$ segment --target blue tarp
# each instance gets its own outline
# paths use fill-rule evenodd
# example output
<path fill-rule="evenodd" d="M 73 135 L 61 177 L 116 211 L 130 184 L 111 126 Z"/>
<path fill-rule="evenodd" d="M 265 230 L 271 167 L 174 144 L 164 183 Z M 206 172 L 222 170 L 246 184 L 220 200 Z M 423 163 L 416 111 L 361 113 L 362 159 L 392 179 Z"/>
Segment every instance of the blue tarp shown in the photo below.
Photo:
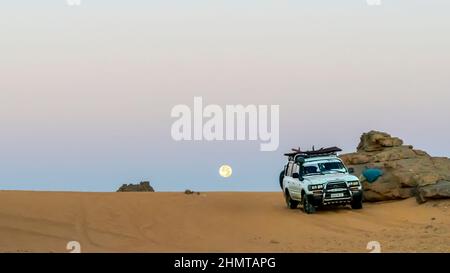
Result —
<path fill-rule="evenodd" d="M 382 174 L 383 176 L 383 171 L 379 169 L 375 168 L 367 168 L 369 169 L 364 170 L 362 174 L 363 174 L 364 178 L 365 177 L 367 181 L 371 183 L 376 181 Z"/>

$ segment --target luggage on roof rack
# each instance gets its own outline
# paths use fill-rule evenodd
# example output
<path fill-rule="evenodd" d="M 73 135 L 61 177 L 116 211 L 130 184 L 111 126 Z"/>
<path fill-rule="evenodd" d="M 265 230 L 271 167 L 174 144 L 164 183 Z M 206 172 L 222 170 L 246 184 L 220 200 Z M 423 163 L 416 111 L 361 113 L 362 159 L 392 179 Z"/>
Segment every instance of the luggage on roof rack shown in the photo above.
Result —
<path fill-rule="evenodd" d="M 318 150 L 305 151 L 301 151 L 301 149 L 300 148 L 296 149 L 292 149 L 292 152 L 283 154 L 286 156 L 293 159 L 296 155 L 301 155 L 301 156 L 306 158 L 313 157 L 328 155 L 336 155 L 338 151 L 339 152 L 343 150 L 339 148 L 334 146 L 335 147 L 322 148 Z"/>

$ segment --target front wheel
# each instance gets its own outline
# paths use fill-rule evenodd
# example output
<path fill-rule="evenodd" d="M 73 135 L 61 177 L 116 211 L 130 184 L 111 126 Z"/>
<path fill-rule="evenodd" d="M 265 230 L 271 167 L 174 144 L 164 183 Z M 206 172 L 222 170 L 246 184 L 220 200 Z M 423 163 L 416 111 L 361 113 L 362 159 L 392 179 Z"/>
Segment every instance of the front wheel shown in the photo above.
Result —
<path fill-rule="evenodd" d="M 311 214 L 315 212 L 315 208 L 309 201 L 306 194 L 304 194 L 302 198 L 303 208 L 304 212 L 308 214 Z"/>
<path fill-rule="evenodd" d="M 352 200 L 351 203 L 351 208 L 354 209 L 361 209 L 363 208 L 362 199 L 363 198 L 356 198 Z"/>
<path fill-rule="evenodd" d="M 286 192 L 285 194 L 285 198 L 286 204 L 289 209 L 296 209 L 298 206 L 299 202 L 295 200 L 293 200 L 290 196 L 289 192 Z"/>

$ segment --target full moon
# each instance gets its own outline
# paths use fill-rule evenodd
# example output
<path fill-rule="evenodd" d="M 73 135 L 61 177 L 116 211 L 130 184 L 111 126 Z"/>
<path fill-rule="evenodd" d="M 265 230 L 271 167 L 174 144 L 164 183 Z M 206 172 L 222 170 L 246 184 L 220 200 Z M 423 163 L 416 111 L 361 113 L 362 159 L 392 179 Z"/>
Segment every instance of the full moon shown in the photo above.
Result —
<path fill-rule="evenodd" d="M 231 176 L 232 174 L 232 168 L 228 165 L 222 165 L 219 169 L 219 173 L 222 177 L 227 178 Z"/>

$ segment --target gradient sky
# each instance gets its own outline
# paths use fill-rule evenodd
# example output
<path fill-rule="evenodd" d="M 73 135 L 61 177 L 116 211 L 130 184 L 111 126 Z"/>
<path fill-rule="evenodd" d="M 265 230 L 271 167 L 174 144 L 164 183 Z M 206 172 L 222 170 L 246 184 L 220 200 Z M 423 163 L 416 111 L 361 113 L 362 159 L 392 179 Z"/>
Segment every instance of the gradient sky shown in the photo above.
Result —
<path fill-rule="evenodd" d="M 450 156 L 450 75 L 450 1 L 384 0 L 381 6 L 368 6 L 365 0 L 339 1 L 234 1 L 118 1 L 82 0 L 81 6 L 71 7 L 64 0 L 18 1 L 1 1 L 0 11 L 0 189 L 114 191 L 123 183 L 147 180 L 159 191 L 185 190 L 278 190 L 277 176 L 284 162 L 283 153 L 293 147 L 339 145 L 348 153 L 355 150 L 362 132 L 374 129 L 388 132 L 436 156 Z M 280 149 L 274 152 L 259 152 L 259 142 L 174 142 L 170 135 L 172 106 L 179 104 L 193 105 L 193 96 L 202 96 L 205 104 L 280 104 Z M 224 179 L 218 175 L 219 165 L 230 164 L 234 172 L 232 178 Z"/>

